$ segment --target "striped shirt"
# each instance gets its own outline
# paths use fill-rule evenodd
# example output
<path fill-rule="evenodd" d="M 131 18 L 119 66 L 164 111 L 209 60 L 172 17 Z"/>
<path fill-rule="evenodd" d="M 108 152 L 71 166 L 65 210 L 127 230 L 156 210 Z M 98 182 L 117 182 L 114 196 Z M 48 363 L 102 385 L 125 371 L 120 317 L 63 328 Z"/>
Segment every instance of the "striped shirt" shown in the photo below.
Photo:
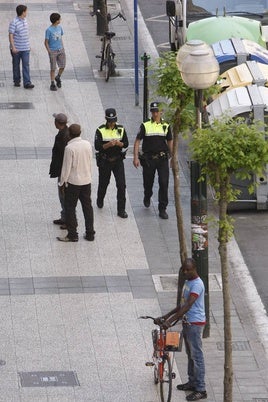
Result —
<path fill-rule="evenodd" d="M 26 18 L 21 18 L 17 16 L 14 19 L 9 25 L 9 34 L 13 34 L 14 44 L 17 50 L 20 51 L 29 51 L 30 49 L 29 37 L 28 24 Z"/>

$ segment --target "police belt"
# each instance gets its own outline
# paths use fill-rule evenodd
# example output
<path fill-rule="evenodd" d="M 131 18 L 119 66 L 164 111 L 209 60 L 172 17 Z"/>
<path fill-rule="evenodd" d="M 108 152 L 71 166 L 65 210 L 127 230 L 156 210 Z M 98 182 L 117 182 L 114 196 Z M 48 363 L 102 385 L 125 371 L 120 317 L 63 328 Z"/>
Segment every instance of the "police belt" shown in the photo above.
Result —
<path fill-rule="evenodd" d="M 166 151 L 161 151 L 157 153 L 145 153 L 139 154 L 139 158 L 142 159 L 146 160 L 147 159 L 155 160 L 160 159 L 168 159 L 168 152 Z"/>
<path fill-rule="evenodd" d="M 109 157 L 108 158 L 107 154 L 101 153 L 100 155 L 99 153 L 100 157 L 100 158 L 104 159 L 102 160 L 106 160 L 111 163 L 114 162 L 121 160 L 125 159 L 124 158 L 124 154 L 122 153 L 118 155 Z"/>

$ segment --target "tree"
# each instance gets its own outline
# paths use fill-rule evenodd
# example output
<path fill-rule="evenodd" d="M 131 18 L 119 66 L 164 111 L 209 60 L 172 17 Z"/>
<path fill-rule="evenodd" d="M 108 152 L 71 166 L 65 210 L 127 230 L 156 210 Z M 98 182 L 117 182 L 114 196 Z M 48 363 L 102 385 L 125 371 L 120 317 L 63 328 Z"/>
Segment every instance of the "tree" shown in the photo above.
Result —
<path fill-rule="evenodd" d="M 189 105 L 191 105 L 193 101 L 193 90 L 186 86 L 182 80 L 176 64 L 176 54 L 173 52 L 166 52 L 157 60 L 157 64 L 153 66 L 154 73 L 152 75 L 152 87 L 155 94 L 165 98 L 167 101 L 163 103 L 165 107 L 165 112 L 167 119 L 172 125 L 173 137 L 173 154 L 172 169 L 174 180 L 174 192 L 178 234 L 180 247 L 180 252 L 181 264 L 187 257 L 187 247 L 186 243 L 182 211 L 180 197 L 180 190 L 179 167 L 178 159 L 179 139 L 179 135 L 186 127 L 190 127 L 194 121 L 193 110 Z"/>
<path fill-rule="evenodd" d="M 233 369 L 232 366 L 232 343 L 229 282 L 228 277 L 228 264 L 227 245 L 229 240 L 233 233 L 233 225 L 227 211 L 229 202 L 236 200 L 239 192 L 232 187 L 231 180 L 232 175 L 241 180 L 245 179 L 252 179 L 253 175 L 263 174 L 265 167 L 268 162 L 268 143 L 265 138 L 264 134 L 260 129 L 260 125 L 256 123 L 248 125 L 244 119 L 231 119 L 225 118 L 219 121 L 216 121 L 209 127 L 202 129 L 197 129 L 193 134 L 190 144 L 190 148 L 194 159 L 202 165 L 200 181 L 207 175 L 208 181 L 215 190 L 219 213 L 218 228 L 219 253 L 220 257 L 223 292 L 224 324 L 224 348 L 225 352 L 224 367 L 224 402 L 232 402 Z M 250 191 L 254 191 L 255 181 L 251 180 Z"/>

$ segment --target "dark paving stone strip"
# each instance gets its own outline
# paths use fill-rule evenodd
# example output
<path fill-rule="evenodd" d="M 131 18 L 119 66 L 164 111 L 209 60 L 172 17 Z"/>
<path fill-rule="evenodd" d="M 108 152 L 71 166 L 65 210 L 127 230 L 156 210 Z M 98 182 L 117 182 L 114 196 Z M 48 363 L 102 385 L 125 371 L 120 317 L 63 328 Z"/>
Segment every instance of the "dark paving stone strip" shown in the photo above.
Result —
<path fill-rule="evenodd" d="M 47 147 L 13 147 L 15 148 L 7 147 L 0 147 L 0 160 L 11 160 L 18 159 L 16 160 L 29 159 L 50 159 L 51 157 L 51 148 Z"/>
<path fill-rule="evenodd" d="M 125 275 L 97 276 L 85 276 L 51 277 L 43 277 L 33 278 L 29 277 L 17 278 L 0 278 L 0 296 L 15 295 L 51 294 L 68 294 L 91 293 L 123 293 L 125 292 L 132 293 L 134 298 L 156 298 L 156 293 L 152 279 L 152 278 L 148 270 L 134 270 L 129 270 L 129 275 L 123 276 Z"/>

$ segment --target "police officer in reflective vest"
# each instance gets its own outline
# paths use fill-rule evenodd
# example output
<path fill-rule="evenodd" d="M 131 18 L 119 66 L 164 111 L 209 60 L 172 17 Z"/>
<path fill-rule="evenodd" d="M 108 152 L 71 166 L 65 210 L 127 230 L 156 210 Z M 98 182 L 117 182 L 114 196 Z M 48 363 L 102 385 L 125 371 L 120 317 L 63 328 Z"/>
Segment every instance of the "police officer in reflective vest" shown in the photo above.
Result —
<path fill-rule="evenodd" d="M 117 215 L 122 218 L 127 218 L 128 216 L 125 210 L 126 198 L 126 187 L 125 174 L 123 160 L 124 160 L 128 145 L 128 138 L 124 127 L 117 123 L 117 118 L 116 111 L 113 107 L 105 110 L 106 123 L 98 127 L 95 134 L 95 144 L 97 165 L 99 169 L 99 180 L 97 196 L 97 205 L 99 208 L 103 208 L 105 195 L 109 184 L 112 171 L 115 179 L 117 190 Z"/>
<path fill-rule="evenodd" d="M 147 209 L 150 205 L 150 200 L 153 194 L 153 187 L 156 170 L 157 171 L 159 180 L 158 205 L 159 217 L 163 219 L 169 219 L 166 210 L 168 203 L 169 164 L 169 159 L 172 155 L 173 142 L 171 129 L 169 124 L 164 121 L 161 117 L 160 102 L 152 102 L 150 105 L 151 119 L 141 124 L 141 125 L 134 144 L 134 156 L 133 163 L 136 168 L 141 164 L 143 171 L 144 198 L 143 203 Z M 142 141 L 142 153 L 139 153 L 139 149 L 140 141 Z"/>

